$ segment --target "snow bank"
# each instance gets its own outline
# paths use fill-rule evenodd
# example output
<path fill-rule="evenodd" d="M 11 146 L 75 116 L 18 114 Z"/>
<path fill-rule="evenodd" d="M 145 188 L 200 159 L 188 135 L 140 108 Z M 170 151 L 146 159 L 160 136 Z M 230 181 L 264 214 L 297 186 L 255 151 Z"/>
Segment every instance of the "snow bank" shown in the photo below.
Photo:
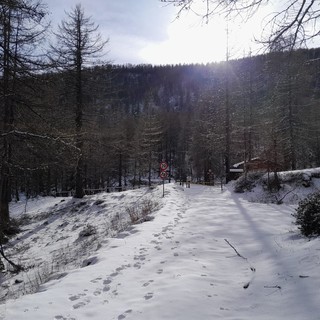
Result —
<path fill-rule="evenodd" d="M 314 168 L 310 169 L 300 170 L 277 172 L 281 187 L 279 191 L 273 190 L 271 193 L 268 188 L 268 182 L 274 179 L 274 173 L 258 173 L 248 174 L 249 188 L 238 188 L 237 185 L 242 184 L 243 177 L 239 178 L 239 181 L 234 182 L 227 187 L 233 190 L 235 189 L 246 190 L 242 196 L 251 202 L 270 203 L 283 203 L 295 205 L 309 194 L 316 192 L 320 190 L 320 168 Z"/>

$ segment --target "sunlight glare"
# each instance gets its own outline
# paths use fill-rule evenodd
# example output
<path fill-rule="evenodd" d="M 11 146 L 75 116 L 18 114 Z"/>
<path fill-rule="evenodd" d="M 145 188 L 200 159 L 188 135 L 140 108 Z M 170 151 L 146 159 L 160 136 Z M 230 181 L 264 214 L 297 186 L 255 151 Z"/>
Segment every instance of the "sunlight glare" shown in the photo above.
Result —
<path fill-rule="evenodd" d="M 223 61 L 226 59 L 227 45 L 227 21 L 222 17 L 216 16 L 207 23 L 198 16 L 191 13 L 188 13 L 171 22 L 167 29 L 168 39 L 160 43 L 149 44 L 140 51 L 140 55 L 146 63 L 160 64 L 173 64 L 206 63 Z M 245 24 L 241 21 L 229 20 L 228 24 L 229 36 L 229 47 L 230 59 L 235 59 L 241 57 L 259 53 L 261 46 L 254 42 L 254 37 L 259 38 L 262 27 L 261 23 L 263 11 Z"/>
<path fill-rule="evenodd" d="M 151 44 L 145 47 L 140 53 L 143 58 L 148 61 L 155 61 L 155 64 L 176 64 L 199 63 L 205 63 L 215 61 L 220 61 L 225 58 L 226 46 L 226 31 L 223 23 L 219 25 L 215 23 L 215 27 L 211 24 L 202 24 L 192 19 L 179 18 L 171 23 L 168 27 L 168 40 L 157 44 Z"/>

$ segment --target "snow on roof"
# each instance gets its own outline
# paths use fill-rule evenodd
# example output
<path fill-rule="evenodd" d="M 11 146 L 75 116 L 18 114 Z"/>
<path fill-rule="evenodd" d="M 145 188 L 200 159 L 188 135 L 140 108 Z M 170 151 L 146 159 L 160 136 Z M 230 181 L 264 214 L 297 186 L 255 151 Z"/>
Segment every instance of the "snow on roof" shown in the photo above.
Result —
<path fill-rule="evenodd" d="M 245 161 L 242 161 L 238 163 L 232 165 L 233 168 L 236 168 L 242 165 L 244 165 Z M 256 157 L 254 158 L 251 159 L 251 160 L 245 162 L 255 161 L 253 160 L 259 160 L 260 158 L 259 157 Z"/>
<path fill-rule="evenodd" d="M 230 172 L 239 173 L 243 173 L 244 170 L 240 168 L 230 168 Z"/>

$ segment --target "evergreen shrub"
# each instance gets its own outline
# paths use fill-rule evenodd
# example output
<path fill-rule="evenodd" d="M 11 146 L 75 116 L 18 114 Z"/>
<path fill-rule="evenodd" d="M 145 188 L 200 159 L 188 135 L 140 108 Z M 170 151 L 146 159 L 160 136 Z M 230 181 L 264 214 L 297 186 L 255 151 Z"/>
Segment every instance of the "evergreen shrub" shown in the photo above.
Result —
<path fill-rule="evenodd" d="M 308 237 L 313 236 L 320 236 L 320 192 L 319 192 L 308 195 L 304 200 L 300 201 L 298 206 L 294 215 L 296 219 L 296 225 L 298 225 L 300 230 L 302 234 Z"/>

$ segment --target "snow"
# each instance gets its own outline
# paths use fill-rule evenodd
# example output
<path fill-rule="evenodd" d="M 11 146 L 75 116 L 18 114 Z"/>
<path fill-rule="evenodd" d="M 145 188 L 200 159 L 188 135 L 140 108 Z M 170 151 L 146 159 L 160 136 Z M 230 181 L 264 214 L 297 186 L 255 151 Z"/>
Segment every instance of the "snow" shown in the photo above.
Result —
<path fill-rule="evenodd" d="M 144 189 L 112 194 L 103 194 L 87 197 L 84 204 L 68 198 L 63 202 L 53 198 L 48 202 L 44 199 L 24 210 L 17 204 L 16 216 L 23 211 L 34 217 L 45 215 L 47 223 L 43 227 L 43 220 L 28 225 L 30 236 L 15 240 L 17 245 L 26 240 L 34 246 L 23 253 L 25 261 L 30 253 L 29 259 L 52 259 L 51 250 L 63 250 L 71 255 L 74 249 L 79 261 L 68 261 L 64 269 L 61 265 L 58 272 L 50 274 L 51 280 L 40 285 L 39 291 L 33 294 L 17 295 L 17 299 L 8 299 L 0 307 L 0 319 L 15 320 L 55 319 L 70 320 L 98 319 L 181 320 L 209 319 L 240 320 L 300 319 L 320 320 L 320 277 L 319 273 L 320 259 L 320 242 L 319 238 L 307 239 L 301 236 L 293 222 L 294 207 L 286 204 L 279 205 L 250 202 L 227 189 L 194 185 L 186 189 L 174 184 L 166 184 L 164 199 L 161 186 L 151 191 Z M 152 215 L 154 220 L 129 226 L 123 208 L 133 208 L 146 198 L 158 203 Z M 94 225 L 96 232 L 85 240 L 90 249 L 89 256 L 79 252 L 79 232 L 87 224 Z M 123 230 L 116 234 L 110 234 L 110 219 L 121 216 Z M 19 276 L 9 280 L 13 289 Z M 48 215 L 50 208 L 56 212 L 53 216 Z M 78 208 L 74 212 L 69 208 Z M 91 245 L 99 241 L 99 245 Z"/>
<path fill-rule="evenodd" d="M 310 169 L 296 170 L 277 172 L 281 188 L 277 191 L 269 192 L 268 181 L 274 179 L 274 172 L 267 173 L 256 171 L 248 172 L 247 181 L 251 186 L 248 192 L 248 186 L 244 187 L 244 175 L 237 180 L 229 183 L 231 189 L 244 191 L 242 195 L 243 198 L 251 202 L 266 203 L 284 203 L 288 205 L 298 205 L 300 201 L 306 198 L 310 194 L 315 193 L 320 191 L 320 167 Z"/>

